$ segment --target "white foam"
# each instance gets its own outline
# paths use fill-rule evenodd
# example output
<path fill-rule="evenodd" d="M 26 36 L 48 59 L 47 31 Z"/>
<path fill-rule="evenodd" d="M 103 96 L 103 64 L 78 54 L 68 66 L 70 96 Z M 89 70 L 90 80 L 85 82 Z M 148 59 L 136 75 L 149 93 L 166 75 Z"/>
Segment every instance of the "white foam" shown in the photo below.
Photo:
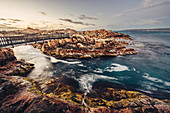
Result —
<path fill-rule="evenodd" d="M 82 64 L 78 64 L 78 66 L 85 67 L 87 67 Z"/>
<path fill-rule="evenodd" d="M 129 71 L 129 68 L 126 66 L 115 63 L 112 63 L 111 66 L 105 68 L 104 71 L 112 72 L 115 71 Z"/>
<path fill-rule="evenodd" d="M 3 92 L 3 84 L 0 88 L 0 93 Z"/>
<path fill-rule="evenodd" d="M 85 74 L 83 75 L 79 78 L 77 80 L 79 83 L 83 91 L 84 89 L 85 93 L 90 93 L 91 88 L 92 90 L 92 85 L 96 80 L 101 79 L 110 79 L 114 80 L 112 79 L 117 80 L 117 78 L 100 75 L 94 74 Z"/>
<path fill-rule="evenodd" d="M 82 62 L 80 61 L 72 61 L 72 62 L 64 60 L 53 58 L 55 57 L 50 57 L 50 61 L 53 63 L 57 63 L 60 62 L 68 64 L 80 64 Z"/>
<path fill-rule="evenodd" d="M 100 73 L 103 73 L 103 70 L 99 68 L 97 68 L 97 69 L 92 72 Z"/>
<path fill-rule="evenodd" d="M 150 85 L 146 85 L 146 88 L 149 90 L 157 91 L 158 89 L 157 88 Z"/>
<path fill-rule="evenodd" d="M 132 71 L 136 71 L 136 69 L 134 68 L 132 68 Z"/>
<path fill-rule="evenodd" d="M 147 73 L 143 73 L 145 74 L 141 77 L 143 77 L 149 80 L 154 82 L 158 82 L 162 83 L 163 81 L 163 80 L 153 77 L 152 77 Z"/>
<path fill-rule="evenodd" d="M 15 55 L 17 59 L 23 59 L 28 62 L 35 64 L 35 68 L 29 75 L 30 78 L 37 79 L 39 78 L 44 79 L 48 77 L 54 76 L 53 75 L 51 71 L 50 71 L 52 68 L 52 64 L 51 64 L 49 56 L 48 56 L 44 54 L 38 49 L 34 48 L 30 45 L 26 45 L 24 46 L 20 46 L 13 48 L 14 52 Z"/>
<path fill-rule="evenodd" d="M 164 85 L 169 86 L 170 86 L 170 82 L 165 81 L 164 84 Z"/>
<path fill-rule="evenodd" d="M 152 94 L 152 92 L 150 91 L 140 89 L 136 89 L 136 90 L 147 93 Z"/>

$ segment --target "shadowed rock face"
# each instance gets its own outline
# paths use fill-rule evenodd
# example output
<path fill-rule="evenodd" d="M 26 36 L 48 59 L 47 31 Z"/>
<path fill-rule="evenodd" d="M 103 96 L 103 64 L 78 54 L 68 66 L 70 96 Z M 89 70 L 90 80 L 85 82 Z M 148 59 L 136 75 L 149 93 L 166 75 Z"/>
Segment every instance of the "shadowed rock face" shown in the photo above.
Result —
<path fill-rule="evenodd" d="M 135 50 L 131 48 L 126 48 L 127 45 L 133 42 L 130 41 L 129 35 L 122 34 L 120 33 L 116 33 L 111 31 L 107 31 L 103 29 L 99 30 L 93 31 L 87 31 L 77 32 L 74 34 L 69 38 L 59 39 L 48 41 L 44 43 L 33 44 L 33 46 L 39 49 L 41 49 L 41 51 L 49 55 L 62 58 L 64 57 L 73 58 L 90 58 L 106 56 L 113 56 L 124 55 L 135 54 L 139 53 Z M 117 40 L 117 39 L 121 39 L 122 40 Z"/>
<path fill-rule="evenodd" d="M 6 48 L 4 48 L 0 50 L 0 64 L 1 62 L 0 69 L 0 73 L 3 74 L 10 76 L 14 75 L 23 76 L 27 76 L 29 72 L 32 72 L 30 71 L 34 68 L 34 64 L 27 63 L 23 60 L 21 60 L 17 61 L 16 56 L 15 58 L 14 53 L 12 49 Z"/>
<path fill-rule="evenodd" d="M 0 51 L 0 57 L 1 55 L 0 60 L 0 66 L 4 66 L 5 65 L 9 62 L 14 60 L 15 59 L 16 59 L 12 50 L 13 49 L 6 48 L 8 49 L 3 49 L 3 47 Z"/>

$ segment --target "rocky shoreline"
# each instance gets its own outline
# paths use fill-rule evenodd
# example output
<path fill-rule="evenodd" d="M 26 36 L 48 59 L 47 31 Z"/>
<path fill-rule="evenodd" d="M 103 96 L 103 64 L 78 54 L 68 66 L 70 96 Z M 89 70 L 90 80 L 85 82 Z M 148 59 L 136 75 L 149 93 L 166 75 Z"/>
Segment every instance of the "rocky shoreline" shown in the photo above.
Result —
<path fill-rule="evenodd" d="M 55 112 L 62 113 L 119 113 L 123 112 L 130 113 L 169 113 L 170 111 L 170 100 L 163 101 L 155 99 L 136 91 L 131 91 L 126 89 L 110 86 L 106 84 L 93 86 L 93 90 L 89 93 L 84 93 L 80 88 L 78 81 L 66 76 L 56 77 L 43 81 L 38 81 L 31 79 L 27 76 L 34 68 L 34 64 L 28 63 L 23 60 L 17 60 L 12 49 L 6 48 L 0 50 L 0 113 L 17 113 L 21 112 L 26 113 L 32 113 L 36 112 L 47 113 L 53 113 Z M 100 32 L 107 32 L 105 30 L 96 30 L 98 31 L 91 31 L 78 33 L 75 33 L 80 35 L 72 36 L 67 43 L 65 39 L 57 40 L 41 43 L 33 44 L 34 47 L 41 49 L 45 53 L 57 57 L 63 58 L 67 57 L 76 58 L 89 58 L 105 56 L 113 56 L 133 54 L 137 54 L 137 50 L 125 48 L 130 43 L 120 41 L 120 42 L 115 39 L 122 39 L 131 40 L 128 35 L 118 34 L 117 33 L 118 37 L 109 38 L 111 34 L 107 34 L 108 38 L 101 36 L 104 35 Z M 98 32 L 102 34 L 96 37 L 95 35 L 93 38 L 93 32 L 95 33 Z M 73 48 L 69 47 L 72 44 L 77 47 Z M 82 39 L 82 36 L 87 38 L 86 41 Z M 71 51 L 69 57 L 67 49 Z M 73 56 L 79 53 L 83 53 L 81 55 Z M 90 49 L 91 45 L 95 49 Z M 87 33 L 89 38 L 86 37 Z M 114 32 L 108 31 L 108 32 L 112 33 Z M 68 42 L 72 40 L 72 43 Z M 58 47 L 60 50 L 58 53 Z M 103 52 L 103 54 L 99 54 Z"/>
<path fill-rule="evenodd" d="M 42 52 L 48 55 L 51 55 L 58 58 L 80 58 L 78 59 L 85 58 L 91 58 L 107 56 L 112 57 L 122 55 L 120 56 L 127 55 L 138 54 L 138 53 L 135 49 L 126 47 L 134 42 L 130 41 L 132 40 L 129 35 L 126 35 L 121 33 L 117 33 L 109 30 L 107 31 L 104 29 L 99 29 L 101 30 L 89 31 L 75 32 L 71 34 L 71 37 L 66 38 L 62 39 L 58 39 L 44 42 L 40 42 L 36 44 L 31 44 L 36 48 L 41 49 Z"/>

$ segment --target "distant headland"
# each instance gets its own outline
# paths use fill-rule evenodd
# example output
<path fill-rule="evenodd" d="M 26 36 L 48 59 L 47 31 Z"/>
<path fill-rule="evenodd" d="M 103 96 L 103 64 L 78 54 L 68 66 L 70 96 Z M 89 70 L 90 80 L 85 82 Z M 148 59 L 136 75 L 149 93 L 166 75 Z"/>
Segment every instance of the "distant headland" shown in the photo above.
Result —
<path fill-rule="evenodd" d="M 170 28 L 152 28 L 150 29 L 133 29 L 121 30 L 124 31 L 161 31 L 170 32 Z"/>

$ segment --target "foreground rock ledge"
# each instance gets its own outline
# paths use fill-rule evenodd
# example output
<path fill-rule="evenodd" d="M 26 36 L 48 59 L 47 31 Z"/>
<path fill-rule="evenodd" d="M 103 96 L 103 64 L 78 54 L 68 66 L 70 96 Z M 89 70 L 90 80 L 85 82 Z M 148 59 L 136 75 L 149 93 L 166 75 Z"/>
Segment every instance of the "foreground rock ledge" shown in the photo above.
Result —
<path fill-rule="evenodd" d="M 77 86 L 77 82 L 69 78 L 64 76 L 56 78 L 46 81 L 43 85 L 31 79 L 24 77 L 16 77 L 8 76 L 0 74 L 0 82 L 1 80 L 0 87 L 1 87 L 0 94 L 0 113 L 20 113 L 18 112 L 31 113 L 37 112 L 46 113 L 65 113 L 63 112 L 72 113 L 117 113 L 124 112 L 129 113 L 133 112 L 140 113 L 170 113 L 170 108 L 168 104 L 161 101 L 157 99 L 154 99 L 138 92 L 134 91 L 129 91 L 122 89 L 108 88 L 95 88 L 92 94 L 88 94 L 84 97 L 83 92 L 79 91 Z M 82 104 L 83 99 L 85 99 L 86 106 Z"/>
<path fill-rule="evenodd" d="M 132 48 L 127 48 L 127 45 L 134 43 L 130 40 L 132 40 L 129 35 L 127 35 L 120 33 L 113 32 L 109 30 L 110 31 L 107 31 L 103 29 L 100 30 L 76 32 L 71 35 L 71 37 L 67 38 L 57 39 L 49 41 L 43 42 L 45 43 L 40 42 L 36 44 L 31 44 L 36 48 L 41 49 L 41 51 L 49 55 L 50 55 L 61 58 L 90 58 L 106 56 L 112 56 L 125 55 L 138 54 L 138 52 Z"/>

